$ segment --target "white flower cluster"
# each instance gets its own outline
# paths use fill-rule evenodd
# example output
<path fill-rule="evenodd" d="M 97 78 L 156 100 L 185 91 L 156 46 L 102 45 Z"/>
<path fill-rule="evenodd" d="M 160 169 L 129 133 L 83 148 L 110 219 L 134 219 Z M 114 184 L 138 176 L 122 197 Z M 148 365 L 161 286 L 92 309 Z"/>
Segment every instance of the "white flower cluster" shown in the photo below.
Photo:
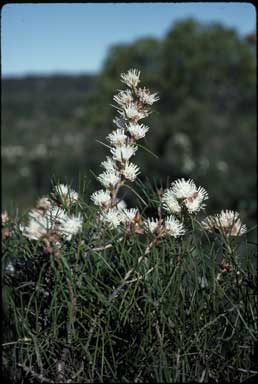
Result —
<path fill-rule="evenodd" d="M 191 214 L 199 211 L 205 208 L 204 201 L 208 199 L 208 194 L 205 189 L 201 187 L 197 188 L 195 184 L 191 179 L 187 180 L 183 179 L 180 179 L 175 181 L 171 184 L 171 188 L 167 189 L 162 197 L 162 202 L 163 208 L 171 213 L 177 214 L 181 213 L 183 209 L 187 210 Z"/>
<path fill-rule="evenodd" d="M 100 218 L 102 222 L 113 228 L 117 227 L 118 225 L 133 222 L 136 214 L 135 210 L 125 210 L 125 207 L 121 207 L 117 197 L 119 189 L 127 182 L 134 182 L 140 171 L 137 165 L 130 161 L 137 151 L 137 140 L 144 138 L 150 127 L 138 122 L 148 116 L 151 112 L 149 106 L 159 99 L 156 93 L 152 94 L 147 88 L 137 88 L 140 81 L 140 70 L 132 69 L 125 73 L 121 73 L 121 81 L 129 87 L 125 90 L 121 90 L 113 98 L 117 105 L 118 116 L 112 121 L 117 128 L 106 137 L 111 146 L 111 157 L 109 156 L 100 164 L 104 170 L 98 177 L 98 179 L 104 188 L 92 194 L 91 199 L 95 205 L 99 207 L 100 211 Z"/>
<path fill-rule="evenodd" d="M 55 193 L 60 199 L 64 204 L 68 204 L 68 206 L 69 206 L 77 202 L 79 195 L 78 197 L 78 193 L 71 189 L 67 186 L 63 184 L 59 184 L 54 187 Z"/>
<path fill-rule="evenodd" d="M 175 238 L 184 235 L 185 231 L 183 224 L 177 219 L 174 216 L 170 215 L 163 220 L 150 218 L 146 220 L 145 225 L 145 226 L 147 230 L 158 238 L 166 237 L 167 236 L 171 236 Z"/>
<path fill-rule="evenodd" d="M 49 235 L 50 233 L 54 234 L 63 239 L 70 241 L 73 235 L 76 235 L 82 228 L 82 219 L 81 215 L 73 215 L 69 214 L 62 208 L 55 203 L 55 197 L 60 197 L 70 206 L 74 204 L 78 199 L 78 194 L 63 184 L 55 186 L 54 190 L 53 199 L 46 197 L 41 198 L 38 202 L 35 209 L 32 209 L 29 213 L 29 220 L 27 225 L 20 225 L 20 229 L 23 235 L 29 239 L 38 240 Z"/>
<path fill-rule="evenodd" d="M 100 164 L 104 171 L 97 177 L 104 188 L 93 193 L 91 199 L 100 211 L 100 219 L 108 228 L 117 228 L 124 225 L 125 233 L 130 234 L 132 229 L 138 234 L 149 233 L 154 238 L 153 243 L 158 243 L 160 239 L 169 236 L 177 238 L 185 234 L 186 230 L 178 218 L 185 219 L 186 215 L 196 214 L 206 207 L 205 203 L 208 198 L 208 192 L 202 187 L 197 187 L 193 180 L 181 178 L 173 182 L 169 188 L 165 190 L 161 198 L 162 207 L 169 213 L 168 217 L 151 218 L 143 220 L 139 212 L 135 209 L 128 210 L 117 198 L 119 190 L 125 183 L 134 181 L 140 172 L 139 167 L 130 161 L 137 151 L 137 140 L 143 139 L 150 128 L 140 121 L 151 113 L 150 106 L 159 99 L 156 93 L 151 93 L 146 87 L 140 88 L 140 71 L 133 69 L 121 74 L 121 80 L 128 88 L 120 91 L 113 98 L 117 105 L 118 116 L 113 119 L 116 129 L 106 137 L 111 146 L 110 155 Z M 246 227 L 241 224 L 238 214 L 231 211 L 226 211 L 214 217 L 207 217 L 202 224 L 203 229 L 207 230 L 222 229 L 228 235 L 236 236 L 246 233 Z"/>
<path fill-rule="evenodd" d="M 134 208 L 129 209 L 123 208 L 118 208 L 111 208 L 106 211 L 102 212 L 101 216 L 101 220 L 111 228 L 116 228 L 120 225 L 130 226 L 131 225 L 135 223 L 138 215 L 138 210 Z"/>
<path fill-rule="evenodd" d="M 204 229 L 210 232 L 216 230 L 221 231 L 227 236 L 240 236 L 246 233 L 247 231 L 247 227 L 241 223 L 238 212 L 231 211 L 229 210 L 224 210 L 226 211 L 221 211 L 220 213 L 213 216 L 209 216 L 204 219 L 201 224 Z"/>

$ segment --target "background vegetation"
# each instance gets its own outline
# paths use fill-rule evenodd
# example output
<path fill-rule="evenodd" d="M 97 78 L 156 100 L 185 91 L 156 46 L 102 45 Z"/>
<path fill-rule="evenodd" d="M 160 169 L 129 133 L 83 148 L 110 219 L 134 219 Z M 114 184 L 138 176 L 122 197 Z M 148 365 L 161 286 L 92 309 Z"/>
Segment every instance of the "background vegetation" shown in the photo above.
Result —
<path fill-rule="evenodd" d="M 149 121 L 151 129 L 147 137 L 147 147 L 159 156 L 159 160 L 143 151 L 136 158 L 142 172 L 141 178 L 158 177 L 163 184 L 167 178 L 191 177 L 199 184 L 208 188 L 213 202 L 212 211 L 224 208 L 240 210 L 244 221 L 255 222 L 256 212 L 256 66 L 255 43 L 239 37 L 236 32 L 220 25 L 203 25 L 189 19 L 173 26 L 163 39 L 144 38 L 131 44 L 112 46 L 99 75 L 34 77 L 2 80 L 2 133 L 3 207 L 14 212 L 18 206 L 21 210 L 31 207 L 37 197 L 49 191 L 51 177 L 55 175 L 60 181 L 71 181 L 76 189 L 80 175 L 92 179 L 88 194 L 97 187 L 89 171 L 98 173 L 100 161 L 105 158 L 106 153 L 96 139 L 102 140 L 111 130 L 114 111 L 111 107 L 114 90 L 119 88 L 119 75 L 132 67 L 140 68 L 143 74 L 143 82 L 153 90 L 159 92 L 160 98 Z M 133 198 L 129 195 L 125 197 L 129 203 Z"/>

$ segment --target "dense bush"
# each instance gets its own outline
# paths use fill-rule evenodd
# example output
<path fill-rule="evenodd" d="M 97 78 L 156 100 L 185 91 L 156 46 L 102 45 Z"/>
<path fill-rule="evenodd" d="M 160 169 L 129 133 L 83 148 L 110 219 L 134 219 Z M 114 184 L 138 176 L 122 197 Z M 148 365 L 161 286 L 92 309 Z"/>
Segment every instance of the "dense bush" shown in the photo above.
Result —
<path fill-rule="evenodd" d="M 257 373 L 257 284 L 255 266 L 255 248 L 248 238 L 251 229 L 242 224 L 237 212 L 225 211 L 215 215 L 204 215 L 208 194 L 204 188 L 196 186 L 193 180 L 177 179 L 167 188 L 138 182 L 138 189 L 130 188 L 138 198 L 137 208 L 127 209 L 121 199 L 121 189 L 136 179 L 140 169 L 130 161 L 138 147 L 138 140 L 146 135 L 148 127 L 138 122 L 150 114 L 150 106 L 159 98 L 147 89 L 138 87 L 140 73 L 134 70 L 121 75 L 128 88 L 114 96 L 120 118 L 114 120 L 119 129 L 108 135 L 110 156 L 102 165 L 105 171 L 97 178 L 104 188 L 92 194 L 93 205 L 86 202 L 84 184 L 80 194 L 63 184 L 57 184 L 49 196 L 41 198 L 29 213 L 28 222 L 24 224 L 24 218 L 10 219 L 7 214 L 2 215 L 3 264 L 3 301 L 4 317 L 3 364 L 5 376 L 13 382 L 77 383 L 94 382 L 225 382 L 251 380 Z"/>
<path fill-rule="evenodd" d="M 39 376 L 50 382 L 138 382 L 169 382 L 214 381 L 241 382 L 255 375 L 258 367 L 254 351 L 257 338 L 257 320 L 256 273 L 254 263 L 254 248 L 245 243 L 241 259 L 236 249 L 230 257 L 234 265 L 232 271 L 222 273 L 219 265 L 223 250 L 220 236 L 210 240 L 195 231 L 189 234 L 184 241 L 167 241 L 152 249 L 150 254 L 137 264 L 138 257 L 144 253 L 144 247 L 136 235 L 119 242 L 115 236 L 106 234 L 105 239 L 109 239 L 112 247 L 101 250 L 107 243 L 93 241 L 93 234 L 98 230 L 94 224 L 94 213 L 88 213 L 83 232 L 72 244 L 64 244 L 60 256 L 54 252 L 46 252 L 41 244 L 34 244 L 17 234 L 7 240 L 4 246 L 4 264 L 12 258 L 15 271 L 9 270 L 3 278 L 6 307 L 3 340 L 3 364 L 7 376 L 23 383 L 22 379 L 33 382 L 41 381 Z M 129 270 L 133 270 L 128 281 L 124 279 Z M 13 260 L 18 248 L 19 256 Z"/>

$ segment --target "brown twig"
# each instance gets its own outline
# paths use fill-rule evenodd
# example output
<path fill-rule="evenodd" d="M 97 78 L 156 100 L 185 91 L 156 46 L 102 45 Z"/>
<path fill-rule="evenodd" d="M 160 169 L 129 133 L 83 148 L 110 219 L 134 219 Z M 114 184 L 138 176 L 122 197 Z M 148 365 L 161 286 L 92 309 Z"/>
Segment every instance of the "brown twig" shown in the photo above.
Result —
<path fill-rule="evenodd" d="M 55 382 L 49 379 L 44 376 L 42 375 L 44 374 L 39 374 L 34 371 L 30 368 L 22 365 L 23 364 L 18 364 L 18 366 L 22 368 L 26 373 L 26 374 L 30 374 L 35 378 L 39 380 L 40 382 L 45 383 L 51 383 L 55 384 L 53 383 Z"/>

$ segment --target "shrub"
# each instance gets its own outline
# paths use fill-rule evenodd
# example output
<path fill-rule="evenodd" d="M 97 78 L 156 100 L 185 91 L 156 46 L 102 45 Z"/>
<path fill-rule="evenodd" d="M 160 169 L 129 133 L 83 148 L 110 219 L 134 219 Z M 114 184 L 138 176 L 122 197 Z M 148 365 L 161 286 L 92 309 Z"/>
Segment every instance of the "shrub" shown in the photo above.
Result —
<path fill-rule="evenodd" d="M 108 135 L 110 155 L 101 165 L 104 170 L 97 178 L 104 188 L 91 195 L 92 203 L 85 202 L 82 196 L 64 184 L 57 184 L 51 194 L 40 199 L 29 213 L 27 223 L 21 218 L 10 219 L 6 213 L 2 215 L 3 263 L 3 299 L 5 333 L 3 343 L 3 363 L 5 375 L 15 382 L 83 383 L 88 382 L 192 382 L 244 381 L 257 374 L 255 351 L 257 338 L 254 251 L 247 239 L 248 229 L 242 224 L 238 213 L 226 210 L 212 216 L 205 214 L 208 192 L 202 187 L 197 187 L 193 180 L 175 179 L 166 190 L 138 183 L 138 192 L 129 183 L 135 182 L 140 169 L 130 161 L 139 147 L 145 148 L 137 142 L 149 132 L 149 127 L 139 122 L 151 113 L 150 106 L 159 99 L 157 94 L 139 86 L 140 71 L 131 70 L 120 76 L 128 88 L 114 96 L 119 116 L 113 120 L 117 130 Z M 127 186 L 140 199 L 138 208 L 127 208 L 121 196 Z"/>

